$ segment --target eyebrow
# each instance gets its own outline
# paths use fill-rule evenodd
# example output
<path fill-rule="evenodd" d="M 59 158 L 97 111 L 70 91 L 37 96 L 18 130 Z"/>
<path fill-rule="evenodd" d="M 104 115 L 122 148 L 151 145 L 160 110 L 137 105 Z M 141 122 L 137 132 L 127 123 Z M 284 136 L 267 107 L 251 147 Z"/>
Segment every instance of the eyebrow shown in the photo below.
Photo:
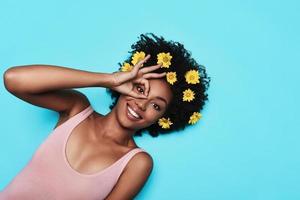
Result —
<path fill-rule="evenodd" d="M 167 101 L 163 98 L 159 96 L 154 97 L 158 99 L 159 99 L 165 102 L 166 106 L 167 105 Z"/>

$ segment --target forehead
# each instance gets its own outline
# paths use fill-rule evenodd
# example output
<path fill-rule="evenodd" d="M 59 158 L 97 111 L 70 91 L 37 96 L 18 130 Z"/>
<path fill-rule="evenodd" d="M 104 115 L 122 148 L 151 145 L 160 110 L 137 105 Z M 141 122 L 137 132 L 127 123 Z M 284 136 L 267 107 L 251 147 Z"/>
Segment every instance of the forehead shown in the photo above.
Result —
<path fill-rule="evenodd" d="M 153 78 L 155 79 L 149 79 L 150 90 L 149 91 L 149 95 L 154 96 L 158 96 L 162 97 L 168 101 L 166 102 L 170 102 L 172 97 L 172 92 L 168 83 L 163 79 Z"/>

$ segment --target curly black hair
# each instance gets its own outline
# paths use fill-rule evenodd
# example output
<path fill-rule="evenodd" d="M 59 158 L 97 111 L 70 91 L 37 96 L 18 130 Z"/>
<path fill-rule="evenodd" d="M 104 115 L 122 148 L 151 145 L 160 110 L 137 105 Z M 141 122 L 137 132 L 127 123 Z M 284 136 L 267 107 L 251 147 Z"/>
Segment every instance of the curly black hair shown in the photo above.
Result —
<path fill-rule="evenodd" d="M 208 95 L 206 94 L 211 78 L 207 76 L 205 67 L 197 63 L 191 56 L 190 51 L 186 50 L 183 44 L 171 40 L 167 42 L 162 36 L 159 37 L 152 33 L 140 34 L 140 40 L 131 45 L 131 51 L 128 51 L 130 54 L 124 62 L 130 63 L 134 53 L 142 51 L 146 54 L 150 54 L 152 56 L 146 62 L 148 66 L 156 65 L 157 63 L 156 55 L 162 52 L 169 52 L 172 57 L 170 68 L 160 68 L 154 71 L 157 73 L 175 71 L 177 75 L 177 80 L 173 85 L 169 84 L 170 87 L 173 94 L 173 97 L 166 111 L 162 117 L 169 117 L 173 124 L 171 125 L 169 129 L 163 129 L 156 123 L 139 130 L 134 133 L 135 136 L 141 136 L 143 131 L 147 130 L 152 137 L 156 137 L 160 134 L 172 133 L 175 130 L 183 130 L 188 124 L 191 115 L 195 112 L 199 112 L 202 110 L 206 100 L 208 100 Z M 184 74 L 190 70 L 198 70 L 199 74 L 200 83 L 194 84 L 188 84 L 185 80 Z M 195 92 L 195 98 L 192 102 L 183 101 L 182 98 L 184 90 L 189 88 Z M 120 93 L 108 88 L 106 90 L 110 95 L 112 97 L 113 101 L 109 108 L 112 109 L 117 103 Z M 118 63 L 120 67 L 119 71 L 123 64 Z"/>

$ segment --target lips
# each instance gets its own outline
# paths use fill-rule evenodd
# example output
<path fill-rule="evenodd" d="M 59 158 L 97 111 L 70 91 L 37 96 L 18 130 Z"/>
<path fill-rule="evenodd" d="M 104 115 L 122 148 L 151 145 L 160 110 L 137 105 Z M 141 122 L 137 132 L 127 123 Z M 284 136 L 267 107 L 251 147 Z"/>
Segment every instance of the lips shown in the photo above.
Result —
<path fill-rule="evenodd" d="M 127 111 L 126 114 L 128 118 L 132 120 L 137 121 L 143 118 L 138 114 L 138 113 L 134 111 L 135 110 L 128 105 L 130 104 L 127 104 L 126 111 Z"/>

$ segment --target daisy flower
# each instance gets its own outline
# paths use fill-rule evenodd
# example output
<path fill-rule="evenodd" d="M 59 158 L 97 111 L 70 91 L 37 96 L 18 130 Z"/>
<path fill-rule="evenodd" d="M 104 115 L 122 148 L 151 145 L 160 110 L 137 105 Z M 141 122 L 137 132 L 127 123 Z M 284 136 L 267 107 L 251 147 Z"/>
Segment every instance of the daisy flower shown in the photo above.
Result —
<path fill-rule="evenodd" d="M 173 124 L 170 120 L 170 118 L 166 118 L 162 117 L 164 118 L 160 118 L 158 122 L 158 123 L 162 128 L 167 129 L 171 127 L 169 126 Z"/>
<path fill-rule="evenodd" d="M 202 117 L 201 113 L 197 112 L 193 112 L 193 113 L 190 117 L 189 121 L 187 122 L 190 124 L 194 124 Z"/>
<path fill-rule="evenodd" d="M 170 84 L 174 85 L 172 84 L 177 81 L 176 72 L 167 72 L 166 75 L 167 80 Z"/>
<path fill-rule="evenodd" d="M 194 84 L 199 83 L 199 74 L 197 70 L 190 70 L 186 72 L 185 76 L 186 82 L 190 84 Z"/>
<path fill-rule="evenodd" d="M 157 54 L 157 64 L 163 63 L 162 64 L 161 68 L 162 67 L 169 68 L 169 67 L 171 64 L 172 55 L 171 57 L 170 53 L 166 53 L 162 52 L 162 53 Z"/>
<path fill-rule="evenodd" d="M 121 71 L 124 72 L 131 71 L 133 68 L 133 66 L 126 62 L 125 62 L 121 68 Z"/>
<path fill-rule="evenodd" d="M 141 51 L 139 52 L 135 52 L 133 56 L 132 55 L 132 59 L 131 63 L 134 65 L 138 63 L 139 61 L 144 59 L 145 57 L 145 52 Z"/>
<path fill-rule="evenodd" d="M 189 101 L 189 102 L 193 100 L 195 97 L 194 95 L 196 94 L 190 89 L 187 89 L 183 91 L 183 101 Z"/>

